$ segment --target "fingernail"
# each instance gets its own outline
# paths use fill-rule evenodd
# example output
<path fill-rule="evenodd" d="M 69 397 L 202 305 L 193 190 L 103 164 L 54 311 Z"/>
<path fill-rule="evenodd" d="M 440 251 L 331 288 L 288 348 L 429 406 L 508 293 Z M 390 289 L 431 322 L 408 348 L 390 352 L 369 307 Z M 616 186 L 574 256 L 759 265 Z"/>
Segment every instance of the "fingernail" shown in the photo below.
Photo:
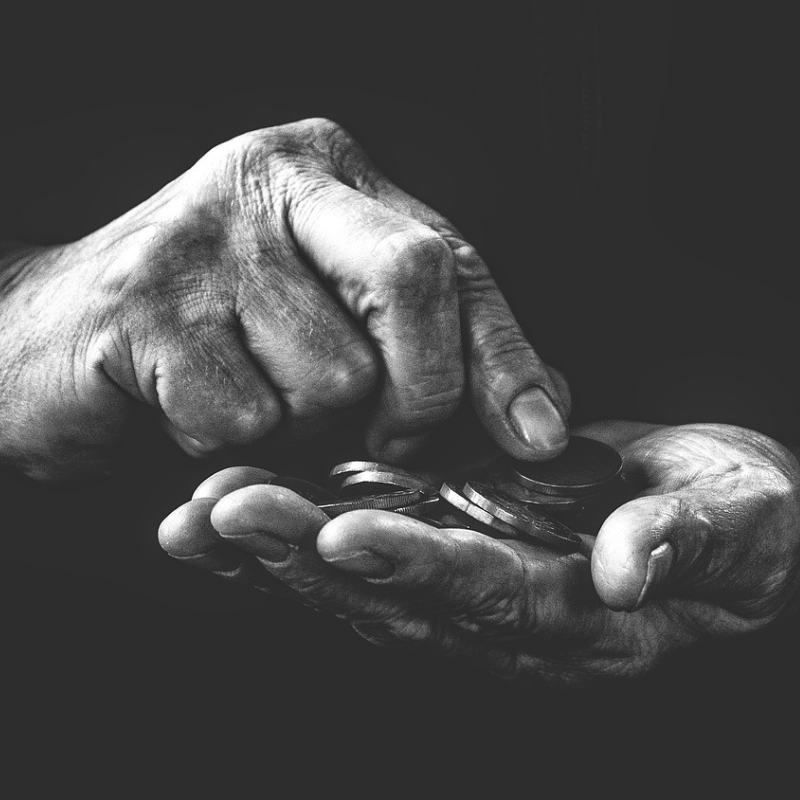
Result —
<path fill-rule="evenodd" d="M 519 436 L 531 447 L 544 452 L 562 449 L 568 439 L 567 424 L 548 395 L 541 387 L 533 387 L 522 392 L 511 403 L 508 414 Z"/>
<path fill-rule="evenodd" d="M 292 547 L 271 534 L 259 530 L 242 536 L 236 536 L 224 535 L 224 538 L 231 541 L 235 544 L 237 540 L 247 540 L 246 550 L 255 556 L 266 561 L 278 563 L 286 560 L 292 551 Z"/>
<path fill-rule="evenodd" d="M 237 569 L 242 564 L 242 554 L 238 552 L 229 552 L 223 547 L 216 547 L 207 552 L 183 556 L 173 556 L 177 560 L 200 568 L 223 572 L 228 572 Z"/>
<path fill-rule="evenodd" d="M 353 572 L 363 577 L 380 578 L 389 577 L 395 570 L 394 565 L 373 553 L 368 551 L 357 551 L 349 555 L 339 558 L 325 559 L 329 563 L 348 572 Z"/>
<path fill-rule="evenodd" d="M 670 542 L 664 542 L 651 552 L 648 560 L 645 581 L 633 610 L 637 610 L 643 606 L 652 590 L 652 586 L 658 586 L 668 574 L 674 560 L 675 552 Z"/>

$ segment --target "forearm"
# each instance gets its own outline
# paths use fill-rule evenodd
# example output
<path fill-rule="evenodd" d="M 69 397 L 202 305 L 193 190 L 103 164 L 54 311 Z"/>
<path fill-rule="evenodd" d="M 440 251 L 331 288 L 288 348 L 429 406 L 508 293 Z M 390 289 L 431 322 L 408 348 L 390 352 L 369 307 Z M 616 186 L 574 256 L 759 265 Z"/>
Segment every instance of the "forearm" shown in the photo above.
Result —
<path fill-rule="evenodd" d="M 32 260 L 46 248 L 36 245 L 27 244 L 15 241 L 6 240 L 0 242 L 0 303 L 4 297 L 26 272 Z"/>

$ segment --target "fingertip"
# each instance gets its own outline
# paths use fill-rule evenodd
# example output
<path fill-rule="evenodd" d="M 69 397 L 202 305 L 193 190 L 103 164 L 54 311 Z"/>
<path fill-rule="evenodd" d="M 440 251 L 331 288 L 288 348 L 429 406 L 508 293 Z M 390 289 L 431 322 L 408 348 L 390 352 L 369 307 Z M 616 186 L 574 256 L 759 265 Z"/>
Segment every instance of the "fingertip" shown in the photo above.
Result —
<path fill-rule="evenodd" d="M 568 419 L 571 403 L 568 389 L 564 388 L 566 399 L 546 367 L 526 341 L 491 358 L 484 358 L 484 362 L 473 369 L 471 380 L 473 405 L 481 422 L 496 444 L 512 457 L 527 461 L 539 461 L 551 459 L 563 452 L 569 441 Z"/>
<path fill-rule="evenodd" d="M 219 541 L 219 536 L 211 523 L 210 515 L 215 501 L 208 498 L 190 500 L 172 511 L 161 523 L 158 530 L 158 541 L 163 550 L 171 556 L 178 558 L 190 557 L 206 551 Z"/>
<path fill-rule="evenodd" d="M 319 531 L 316 541 L 317 551 L 324 560 L 333 562 L 345 560 L 355 555 L 368 551 L 389 561 L 394 561 L 407 551 L 419 545 L 422 541 L 421 536 L 426 537 L 436 530 L 427 525 L 423 521 L 392 512 L 379 510 L 356 510 L 342 515 L 330 521 Z"/>
<path fill-rule="evenodd" d="M 257 484 L 236 489 L 216 502 L 211 513 L 211 523 L 223 538 L 235 538 L 248 536 L 254 533 L 270 533 L 294 546 L 316 534 L 329 519 L 323 510 L 289 489 L 275 485 Z"/>
<path fill-rule="evenodd" d="M 507 413 L 512 426 L 523 446 L 531 451 L 531 457 L 540 460 L 545 460 L 556 456 L 566 448 L 569 436 L 567 422 L 546 390 L 540 386 L 533 386 L 522 391 L 511 401 Z"/>
<path fill-rule="evenodd" d="M 226 494 L 216 502 L 211 513 L 212 526 L 224 537 L 241 535 L 259 529 L 260 521 L 269 513 L 271 496 L 275 489 L 267 484 L 256 484 L 238 488 Z"/>
<path fill-rule="evenodd" d="M 380 525 L 383 512 L 368 510 L 356 510 L 341 515 L 326 523 L 317 535 L 316 548 L 321 558 L 327 561 L 334 561 L 345 558 L 350 554 L 364 549 L 370 542 L 370 536 Z"/>
<path fill-rule="evenodd" d="M 568 381 L 563 373 L 551 366 L 547 366 L 547 370 L 552 380 L 555 390 L 555 401 L 560 410 L 565 420 L 569 419 L 572 409 L 572 399 Z"/>
<path fill-rule="evenodd" d="M 389 559 L 366 546 L 359 547 L 356 543 L 341 537 L 326 537 L 324 527 L 317 539 L 317 551 L 322 559 L 327 563 L 346 572 L 352 573 L 364 578 L 383 579 L 390 577 L 395 571 L 395 564 Z"/>
<path fill-rule="evenodd" d="M 223 469 L 213 474 L 200 483 L 192 495 L 192 499 L 205 498 L 220 499 L 231 492 L 249 485 L 267 483 L 269 479 L 275 477 L 275 473 L 265 469 L 249 466 L 235 466 Z"/>
<path fill-rule="evenodd" d="M 598 533 L 591 557 L 591 568 L 594 585 L 599 597 L 611 610 L 634 611 L 640 608 L 657 592 L 667 579 L 675 557 L 674 547 L 667 539 L 679 511 L 679 503 L 675 499 L 659 496 L 638 498 L 615 510 L 606 520 Z"/>

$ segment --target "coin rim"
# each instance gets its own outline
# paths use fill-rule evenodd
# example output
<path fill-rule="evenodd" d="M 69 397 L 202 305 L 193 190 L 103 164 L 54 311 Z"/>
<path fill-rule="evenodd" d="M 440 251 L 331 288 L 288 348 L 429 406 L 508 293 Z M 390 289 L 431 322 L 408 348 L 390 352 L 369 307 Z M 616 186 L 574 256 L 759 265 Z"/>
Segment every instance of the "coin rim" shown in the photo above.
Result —
<path fill-rule="evenodd" d="M 343 479 L 339 485 L 339 489 L 342 490 L 352 486 L 356 486 L 360 483 L 372 483 L 376 485 L 393 486 L 399 486 L 405 489 L 413 489 L 419 491 L 427 496 L 434 496 L 438 490 L 435 485 L 424 479 L 411 473 L 382 471 L 374 470 L 365 470 L 349 475 Z M 365 476 L 397 476 L 397 482 L 388 482 L 379 478 L 370 480 L 370 479 L 348 483 L 351 478 L 358 478 Z M 411 482 L 404 482 L 409 478 Z"/>
<path fill-rule="evenodd" d="M 444 482 L 439 491 L 439 495 L 443 500 L 474 519 L 509 537 L 520 538 L 520 534 L 525 534 L 515 527 L 501 520 L 494 517 L 484 509 L 473 503 L 448 482 Z M 459 500 L 463 502 L 463 507 L 461 504 L 453 502 L 446 496 L 441 493 L 445 490 Z"/>
<path fill-rule="evenodd" d="M 611 483 L 621 474 L 623 467 L 623 460 L 621 455 L 616 449 L 604 442 L 590 437 L 580 436 L 572 436 L 570 441 L 578 440 L 592 442 L 592 446 L 598 445 L 602 450 L 612 453 L 619 461 L 619 465 L 614 473 L 593 482 L 578 484 L 548 483 L 536 478 L 532 478 L 519 471 L 518 467 L 525 467 L 530 468 L 537 465 L 515 459 L 511 463 L 511 468 L 518 483 L 529 486 L 544 494 L 564 496 L 579 495 L 588 491 L 599 492 L 602 488 Z M 540 462 L 544 465 L 548 462 Z"/>
<path fill-rule="evenodd" d="M 519 518 L 515 512 L 501 506 L 490 499 L 481 495 L 479 490 L 470 482 L 466 482 L 463 488 L 464 495 L 468 500 L 505 523 L 519 529 L 525 534 L 534 538 L 558 545 L 569 544 L 575 546 L 580 545 L 581 541 L 580 537 L 565 524 L 538 510 L 526 508 L 520 508 L 520 514 L 529 514 L 533 517 L 540 517 L 544 523 L 553 526 L 554 530 L 543 529 L 536 525 L 535 519 L 527 520 L 523 515 Z M 499 491 L 490 485 L 482 482 L 475 482 L 479 486 L 483 486 L 495 493 Z M 492 508 L 487 508 L 485 504 L 490 504 Z"/>
<path fill-rule="evenodd" d="M 328 478 L 331 479 L 343 475 L 347 476 L 361 472 L 373 470 L 378 467 L 385 468 L 380 471 L 396 471 L 403 474 L 413 474 L 400 467 L 394 467 L 388 464 L 381 462 L 365 460 L 352 460 L 350 461 L 342 462 L 334 466 L 328 474 Z"/>
<path fill-rule="evenodd" d="M 337 515 L 356 510 L 382 510 L 393 511 L 399 508 L 415 505 L 413 500 L 417 499 L 421 501 L 425 499 L 424 494 L 418 490 L 412 489 L 403 489 L 398 491 L 381 494 L 367 495 L 351 499 L 341 498 L 334 502 L 319 504 L 317 507 L 330 516 L 329 511 L 332 507 L 355 504 L 355 507 L 340 511 Z M 378 499 L 397 500 L 400 505 L 383 507 L 360 504 Z"/>

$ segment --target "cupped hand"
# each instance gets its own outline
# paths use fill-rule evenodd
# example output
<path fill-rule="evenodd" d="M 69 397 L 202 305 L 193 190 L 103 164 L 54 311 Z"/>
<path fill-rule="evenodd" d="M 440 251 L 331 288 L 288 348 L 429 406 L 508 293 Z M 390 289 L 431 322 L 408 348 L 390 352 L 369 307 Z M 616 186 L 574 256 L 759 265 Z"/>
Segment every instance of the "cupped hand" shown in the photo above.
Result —
<path fill-rule="evenodd" d="M 396 462 L 415 452 L 431 431 L 452 415 L 465 393 L 495 444 L 516 457 L 535 460 L 554 456 L 566 445 L 569 392 L 562 377 L 548 368 L 528 343 L 480 256 L 449 221 L 393 184 L 374 167 L 357 143 L 334 122 L 316 119 L 250 132 L 217 146 L 155 196 L 95 233 L 65 246 L 9 248 L 0 264 L 0 305 L 3 323 L 0 356 L 0 461 L 42 479 L 71 478 L 106 468 L 138 408 L 150 406 L 179 445 L 193 456 L 257 441 L 275 430 L 312 430 L 368 396 L 375 399 L 364 419 L 365 447 L 370 456 Z"/>
<path fill-rule="evenodd" d="M 474 531 L 432 528 L 415 519 L 381 511 L 354 511 L 328 521 L 320 510 L 288 489 L 263 484 L 269 472 L 232 467 L 204 481 L 190 501 L 162 522 L 159 539 L 167 552 L 232 577 L 259 574 L 262 588 L 281 590 L 348 621 L 361 635 L 378 644 L 419 649 L 466 660 L 503 679 L 574 684 L 638 676 L 653 670 L 665 656 L 700 640 L 753 632 L 797 612 L 800 558 L 800 467 L 788 450 L 762 434 L 733 426 L 708 424 L 670 427 L 611 421 L 579 431 L 615 446 L 623 455 L 626 478 L 638 495 L 611 513 L 597 535 L 590 558 L 577 553 L 565 555 L 517 541 L 492 539 Z"/>

